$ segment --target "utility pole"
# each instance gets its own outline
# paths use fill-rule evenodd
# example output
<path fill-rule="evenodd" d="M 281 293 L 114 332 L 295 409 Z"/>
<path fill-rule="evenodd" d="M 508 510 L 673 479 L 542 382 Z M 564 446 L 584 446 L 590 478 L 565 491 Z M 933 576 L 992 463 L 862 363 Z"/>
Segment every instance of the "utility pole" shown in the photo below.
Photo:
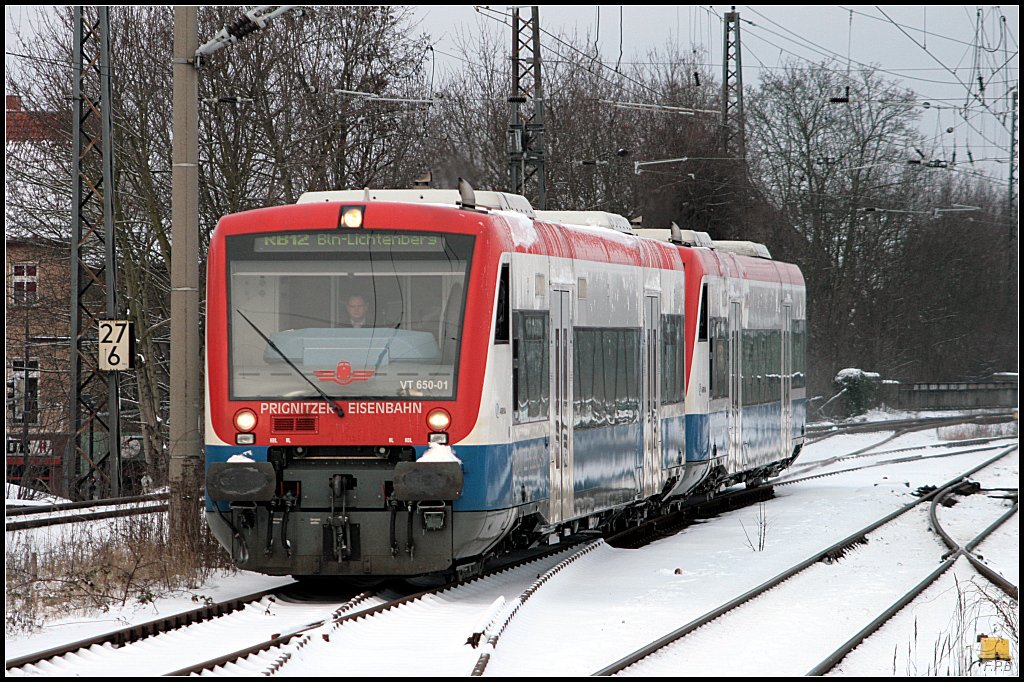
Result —
<path fill-rule="evenodd" d="M 1016 156 L 1017 118 L 1019 92 L 1016 88 L 1012 93 L 1011 116 L 1011 124 L 1010 128 L 1011 140 L 1010 142 L 1008 196 L 1007 201 L 1007 218 L 1012 219 L 1014 214 L 1015 202 L 1015 189 L 1016 177 L 1018 169 L 1018 161 Z M 1012 240 L 1012 227 L 1010 233 Z M 1012 241 L 1008 246 L 1012 247 Z"/>
<path fill-rule="evenodd" d="M 739 14 L 733 6 L 732 11 L 724 13 L 723 64 L 721 106 L 722 128 L 722 149 L 724 157 L 737 157 L 746 160 L 745 139 L 745 123 L 743 99 L 741 41 Z"/>
<path fill-rule="evenodd" d="M 173 546 L 182 549 L 192 549 L 200 536 L 200 501 L 203 489 L 201 472 L 202 441 L 200 437 L 201 371 L 201 352 L 199 314 L 198 134 L 198 74 L 195 62 L 198 40 L 197 8 L 193 6 L 175 6 L 174 11 L 173 77 L 172 217 L 170 418 L 169 425 L 170 532 Z"/>
<path fill-rule="evenodd" d="M 521 18 L 521 8 L 515 7 L 512 11 L 512 89 L 510 97 L 509 144 L 510 192 L 528 197 L 534 207 L 541 209 L 546 208 L 546 185 L 544 163 L 545 156 L 544 139 L 544 99 L 542 83 L 540 45 L 539 6 L 531 6 L 531 19 Z"/>
<path fill-rule="evenodd" d="M 193 6 L 174 6 L 172 198 L 171 327 L 171 363 L 169 443 L 169 474 L 171 491 L 169 510 L 172 545 L 180 549 L 192 550 L 200 536 L 200 502 L 203 496 L 203 442 L 200 429 L 203 394 L 201 364 L 203 359 L 199 314 L 199 292 L 198 143 L 198 78 L 203 62 L 220 49 L 236 43 L 250 33 L 265 28 L 270 20 L 298 6 L 260 6 L 249 8 L 200 47 L 198 41 L 197 7 Z"/>
<path fill-rule="evenodd" d="M 120 423 L 117 373 L 100 371 L 97 349 L 99 320 L 117 317 L 117 264 L 114 225 L 114 177 L 113 166 L 111 72 L 108 7 L 97 7 L 94 15 L 81 6 L 74 8 L 73 99 L 76 109 L 73 125 L 72 217 L 70 270 L 71 282 L 70 436 L 64 462 L 65 494 L 75 499 L 120 495 Z M 97 448 L 96 438 L 105 436 L 105 442 Z"/>
<path fill-rule="evenodd" d="M 1008 310 L 1014 310 L 1013 301 L 1014 288 L 1011 284 L 1015 281 L 1013 266 L 1017 253 L 1014 247 L 1014 233 L 1017 225 L 1016 214 L 1016 188 L 1018 165 L 1016 154 L 1017 120 L 1017 113 L 1019 98 L 1019 89 L 1014 89 L 1012 96 L 1010 133 L 1011 137 L 1009 161 L 1009 175 L 1006 219 L 1007 225 L 1007 278 L 1006 282 L 1007 290 Z"/>

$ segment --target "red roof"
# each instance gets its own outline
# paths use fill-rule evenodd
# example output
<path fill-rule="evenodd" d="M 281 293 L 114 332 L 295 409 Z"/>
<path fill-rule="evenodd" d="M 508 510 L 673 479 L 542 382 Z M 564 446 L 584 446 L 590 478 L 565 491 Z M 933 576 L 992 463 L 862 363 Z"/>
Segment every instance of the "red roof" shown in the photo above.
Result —
<path fill-rule="evenodd" d="M 62 139 L 67 139 L 70 126 L 70 115 L 66 113 L 40 112 L 25 111 L 22 106 L 21 97 L 16 95 L 6 95 L 6 140 L 13 142 L 48 141 L 58 141 Z"/>

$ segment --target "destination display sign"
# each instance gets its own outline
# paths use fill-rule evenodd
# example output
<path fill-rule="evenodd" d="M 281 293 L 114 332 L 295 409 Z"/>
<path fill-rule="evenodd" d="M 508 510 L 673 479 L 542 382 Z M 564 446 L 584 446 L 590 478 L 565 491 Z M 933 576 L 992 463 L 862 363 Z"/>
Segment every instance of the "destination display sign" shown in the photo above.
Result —
<path fill-rule="evenodd" d="M 444 236 L 439 235 L 410 233 L 378 233 L 362 230 L 357 230 L 310 233 L 272 234 L 254 237 L 253 249 L 255 253 L 317 253 L 365 251 L 369 249 L 396 252 L 442 252 L 445 248 Z"/>

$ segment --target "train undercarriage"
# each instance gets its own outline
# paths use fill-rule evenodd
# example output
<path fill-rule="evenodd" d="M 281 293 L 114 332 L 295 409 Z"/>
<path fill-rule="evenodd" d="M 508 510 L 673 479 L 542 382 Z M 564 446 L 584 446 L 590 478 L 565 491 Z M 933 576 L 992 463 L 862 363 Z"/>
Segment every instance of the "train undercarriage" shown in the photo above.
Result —
<path fill-rule="evenodd" d="M 555 542 L 583 531 L 606 533 L 622 531 L 654 517 L 678 511 L 693 498 L 708 499 L 726 486 L 743 482 L 753 488 L 788 466 L 799 453 L 799 446 L 789 459 L 732 477 L 713 467 L 698 485 L 679 486 L 681 479 L 670 480 L 661 494 L 558 524 L 549 524 L 537 510 L 511 508 L 489 511 L 453 511 L 463 483 L 460 463 L 416 461 L 413 448 L 391 447 L 355 448 L 271 448 L 266 462 L 232 462 L 211 464 L 207 480 L 212 509 L 207 510 L 209 526 L 240 568 L 273 575 L 377 577 L 436 575 L 464 578 L 479 572 L 487 559 L 517 550 Z M 686 490 L 685 497 L 672 491 Z"/>

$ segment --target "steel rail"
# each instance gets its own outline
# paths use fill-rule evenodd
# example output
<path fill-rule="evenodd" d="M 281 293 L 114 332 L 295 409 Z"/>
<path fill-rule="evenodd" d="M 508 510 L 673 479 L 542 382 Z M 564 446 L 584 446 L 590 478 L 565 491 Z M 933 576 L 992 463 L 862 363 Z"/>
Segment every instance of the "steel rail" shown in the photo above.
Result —
<path fill-rule="evenodd" d="M 7 517 L 22 516 L 45 513 L 51 513 L 70 510 L 127 504 L 169 499 L 169 492 L 157 492 L 134 496 L 124 497 L 51 504 L 45 505 L 19 506 L 11 509 L 7 509 L 5 513 Z"/>
<path fill-rule="evenodd" d="M 925 429 L 940 426 L 970 423 L 982 424 L 1001 423 L 1015 420 L 1014 411 L 1007 411 L 952 417 L 923 417 L 873 422 L 862 422 L 843 424 L 834 424 L 826 426 L 810 424 L 806 428 L 806 434 L 810 442 L 818 442 L 827 438 L 837 435 L 914 427 Z"/>
<path fill-rule="evenodd" d="M 519 614 L 527 601 L 544 585 L 572 564 L 601 546 L 606 544 L 602 538 L 589 543 L 541 575 L 514 600 L 511 605 L 504 608 L 504 619 L 498 622 L 497 618 L 487 625 L 482 633 L 474 633 L 470 641 L 477 641 L 489 632 L 486 643 L 490 645 L 492 650 L 496 648 L 500 637 L 509 626 L 514 618 Z M 491 658 L 491 653 L 481 653 L 471 673 L 471 677 L 482 677 Z M 490 630 L 493 625 L 497 629 Z"/>
<path fill-rule="evenodd" d="M 164 503 L 143 507 L 134 507 L 127 509 L 103 511 L 68 515 L 38 519 L 31 519 L 20 521 L 14 521 L 5 524 L 5 532 L 9 532 L 83 522 L 112 518 L 127 517 L 160 512 L 168 510 L 168 503 Z"/>
<path fill-rule="evenodd" d="M 110 644 L 118 647 L 178 628 L 212 619 L 238 610 L 247 605 L 286 588 L 276 588 L 253 593 L 240 597 L 211 604 L 158 619 L 130 626 L 107 633 L 6 660 L 5 665 L 8 671 L 98 645 Z"/>
<path fill-rule="evenodd" d="M 912 420 L 902 420 L 898 429 L 888 436 L 877 442 L 849 453 L 804 465 L 802 471 L 807 471 L 823 467 L 848 458 L 872 455 L 871 451 L 886 443 L 909 433 L 938 427 L 968 423 L 989 424 L 1014 422 L 1012 413 L 1008 415 L 986 415 L 979 417 L 974 417 L 966 420 L 962 418 L 932 418 Z M 855 430 L 858 432 L 870 432 L 880 430 L 888 430 L 898 422 L 873 422 Z M 810 441 L 813 443 L 820 442 L 823 438 Z"/>
<path fill-rule="evenodd" d="M 964 547 L 965 555 L 978 572 L 998 587 L 1013 600 L 1019 602 L 1019 588 L 1006 578 L 979 559 L 973 550 L 990 534 L 1000 527 L 1018 511 L 1018 505 L 1015 501 L 1012 507 L 977 537 Z"/>
<path fill-rule="evenodd" d="M 778 486 L 793 484 L 800 482 L 884 466 L 904 463 L 959 456 L 999 449 L 1001 445 L 993 445 L 954 452 L 934 455 L 917 455 L 882 461 L 855 467 L 805 476 L 798 478 L 771 481 L 771 485 Z"/>
<path fill-rule="evenodd" d="M 806 676 L 818 676 L 825 675 L 834 668 L 852 651 L 928 588 L 963 556 L 976 568 L 976 563 L 970 560 L 972 556 L 965 546 L 960 546 L 942 527 L 938 520 L 937 509 L 942 500 L 954 493 L 956 489 L 973 471 L 933 492 L 929 514 L 931 526 L 951 551 L 944 556 L 941 564 L 919 583 L 857 633 L 808 672 Z M 968 545 L 973 548 L 1015 513 L 1017 505 L 1009 510 L 972 540 Z M 1006 450 L 1005 455 L 1019 447 L 1015 444 Z"/>
<path fill-rule="evenodd" d="M 164 676 L 188 676 L 201 673 L 212 669 L 276 647 L 281 647 L 298 638 L 316 629 L 330 624 L 336 627 L 348 622 L 364 618 L 370 618 L 433 594 L 437 594 L 496 575 L 545 558 L 568 549 L 567 545 L 560 545 L 511 563 L 482 573 L 467 580 L 449 583 L 392 600 L 369 609 L 351 614 L 340 614 L 281 633 L 277 633 L 269 640 L 190 666 L 168 673 Z M 269 670 L 263 672 L 268 675 L 277 672 L 290 657 L 277 657 Z"/>
<path fill-rule="evenodd" d="M 331 621 L 338 623 L 365 615 L 383 608 L 387 608 L 411 600 L 415 595 L 394 600 L 369 610 L 347 615 L 345 613 L 373 596 L 373 592 L 363 592 L 347 602 L 333 612 L 330 617 L 294 629 L 286 634 L 276 633 L 268 640 L 235 652 L 211 659 L 201 663 L 164 674 L 163 676 L 187 676 L 205 671 L 275 647 L 283 645 L 311 630 L 321 626 Z M 278 656 L 265 675 L 275 674 L 288 659 Z"/>
<path fill-rule="evenodd" d="M 1017 586 L 978 559 L 973 550 L 993 532 L 1000 527 L 1019 510 L 1016 502 L 1009 509 L 968 543 L 961 546 L 944 528 L 938 518 L 938 511 L 939 507 L 947 497 L 958 492 L 958 486 L 954 485 L 946 490 L 939 496 L 933 499 L 929 513 L 931 527 L 940 537 L 949 550 L 948 556 L 956 555 L 962 555 L 987 579 L 998 587 L 1012 599 L 1019 600 L 1019 591 Z"/>
<path fill-rule="evenodd" d="M 593 676 L 609 676 L 619 672 L 747 602 L 764 593 L 820 561 L 840 557 L 848 548 L 865 541 L 868 534 L 926 502 L 930 501 L 948 487 L 957 484 L 980 470 L 994 463 L 1018 448 L 1016 443 L 980 464 L 961 474 L 917 500 L 902 507 L 863 528 L 733 599 L 594 673 Z"/>

